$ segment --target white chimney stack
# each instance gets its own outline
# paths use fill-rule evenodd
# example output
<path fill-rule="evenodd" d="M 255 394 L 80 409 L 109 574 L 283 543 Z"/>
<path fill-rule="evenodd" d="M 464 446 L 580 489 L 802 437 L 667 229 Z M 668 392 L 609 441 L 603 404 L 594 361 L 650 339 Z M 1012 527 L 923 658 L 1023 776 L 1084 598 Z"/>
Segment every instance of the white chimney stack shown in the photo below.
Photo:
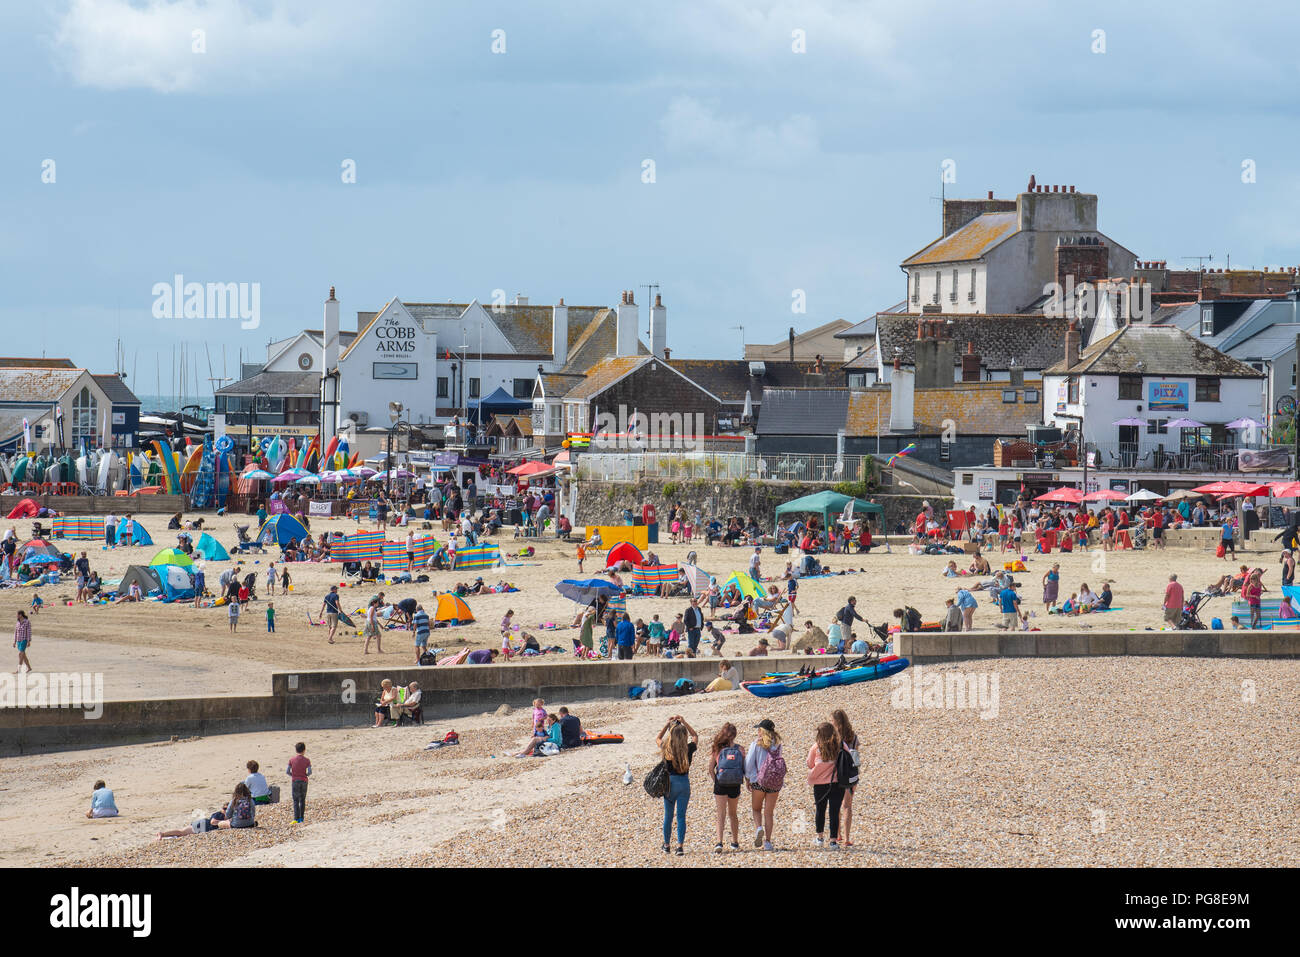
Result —
<path fill-rule="evenodd" d="M 329 297 L 324 304 L 323 337 L 323 373 L 327 373 L 337 366 L 339 357 L 339 303 L 335 295 L 335 288 L 331 285 Z"/>
<path fill-rule="evenodd" d="M 633 297 L 633 291 L 629 290 L 622 293 L 622 299 L 616 313 L 616 357 L 634 356 L 638 355 L 638 339 L 639 325 L 638 308 Z"/>
<path fill-rule="evenodd" d="M 890 383 L 891 391 L 891 399 L 889 419 L 889 428 L 891 432 L 906 432 L 914 430 L 914 371 L 901 369 L 896 363 Z"/>
<path fill-rule="evenodd" d="M 661 296 L 657 293 L 650 311 L 650 350 L 657 358 L 665 358 L 666 338 L 666 310 L 662 303 Z"/>
<path fill-rule="evenodd" d="M 562 297 L 553 308 L 553 333 L 552 346 L 553 360 L 557 367 L 562 367 L 567 363 L 568 335 L 568 327 L 567 308 Z"/>

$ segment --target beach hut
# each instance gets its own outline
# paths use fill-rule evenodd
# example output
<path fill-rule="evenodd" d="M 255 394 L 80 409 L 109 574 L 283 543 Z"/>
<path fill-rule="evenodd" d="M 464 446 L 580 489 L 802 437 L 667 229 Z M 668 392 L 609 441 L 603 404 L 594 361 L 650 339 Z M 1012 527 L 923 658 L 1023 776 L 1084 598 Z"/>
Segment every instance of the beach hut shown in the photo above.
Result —
<path fill-rule="evenodd" d="M 475 620 L 469 607 L 464 600 L 452 593 L 447 593 L 436 596 L 436 607 L 433 617 L 433 621 L 446 622 L 452 626 L 467 624 Z"/>
<path fill-rule="evenodd" d="M 115 588 L 118 595 L 126 594 L 132 581 L 137 582 L 143 594 L 162 590 L 161 579 L 156 569 L 148 566 L 138 565 L 130 565 Z"/>
<path fill-rule="evenodd" d="M 722 591 L 726 591 L 728 587 L 734 584 L 743 597 L 760 598 L 763 594 L 763 590 L 760 584 L 753 579 L 748 573 L 737 571 L 722 585 Z"/>
<path fill-rule="evenodd" d="M 8 513 L 7 518 L 12 519 L 35 517 L 39 513 L 40 507 L 31 498 L 26 498 L 19 501 L 15 507 Z"/>
<path fill-rule="evenodd" d="M 128 528 L 130 529 L 132 545 L 153 545 L 154 541 L 144 527 L 133 519 L 129 520 L 124 518 L 119 521 L 116 534 L 116 541 L 121 542 Z"/>
<path fill-rule="evenodd" d="M 623 561 L 628 561 L 635 566 L 644 563 L 644 557 L 638 548 L 630 542 L 622 542 L 611 547 L 607 555 L 606 567 L 611 567 Z"/>
<path fill-rule="evenodd" d="M 286 513 L 281 513 L 269 517 L 258 531 L 256 540 L 263 544 L 273 543 L 284 546 L 295 540 L 301 543 L 307 539 L 310 533 L 297 518 Z"/>
<path fill-rule="evenodd" d="M 454 568 L 458 570 L 467 569 L 475 569 L 495 567 L 503 563 L 498 546 L 493 544 L 486 544 L 467 548 L 461 548 L 456 551 Z"/>
<path fill-rule="evenodd" d="M 231 559 L 227 549 L 208 533 L 203 533 L 196 544 L 194 551 L 196 555 L 210 561 L 226 561 Z"/>
<path fill-rule="evenodd" d="M 152 558 L 149 564 L 154 567 L 172 565 L 190 567 L 193 563 L 191 556 L 175 548 L 168 548 L 160 551 Z"/>
<path fill-rule="evenodd" d="M 848 514 L 860 514 L 875 515 L 883 519 L 884 510 L 882 506 L 832 491 L 827 490 L 790 501 L 777 506 L 775 513 L 778 520 L 784 515 L 819 514 L 822 518 L 824 528 L 831 528 L 836 517 L 845 512 L 848 505 L 852 502 L 852 511 Z"/>

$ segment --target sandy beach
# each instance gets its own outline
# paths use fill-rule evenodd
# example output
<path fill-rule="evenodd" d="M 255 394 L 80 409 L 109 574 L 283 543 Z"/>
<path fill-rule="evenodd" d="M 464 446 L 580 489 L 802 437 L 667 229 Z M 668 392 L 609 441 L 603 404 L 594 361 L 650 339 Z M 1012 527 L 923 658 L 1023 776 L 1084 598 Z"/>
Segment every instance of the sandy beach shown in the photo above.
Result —
<path fill-rule="evenodd" d="M 312 625 L 328 587 L 344 580 L 336 563 L 296 563 L 290 566 L 293 592 L 273 596 L 278 622 L 274 636 L 266 634 L 264 592 L 247 609 L 232 636 L 225 609 L 158 603 L 74 606 L 75 583 L 40 588 L 45 608 L 34 618 L 30 658 L 39 671 L 104 670 L 107 699 L 206 693 L 261 693 L 269 690 L 270 670 L 413 664 L 413 643 L 408 630 L 386 631 L 381 650 L 364 657 L 359 635 L 340 631 L 336 645 L 327 644 L 325 627 Z M 1033 627 L 1064 631 L 1162 628 L 1161 600 L 1170 572 L 1176 572 L 1189 593 L 1244 563 L 1266 567 L 1265 584 L 1277 587 L 1277 550 L 1265 546 L 1270 533 L 1234 562 L 1217 559 L 1211 551 L 1171 548 L 1164 551 L 1093 552 L 1045 556 L 1026 555 L 1027 572 L 1016 573 L 1023 610 L 1033 611 Z M 394 601 L 411 595 L 423 601 L 481 574 L 489 584 L 505 579 L 521 591 L 468 598 L 475 623 L 432 633 L 433 648 L 500 647 L 500 619 L 507 609 L 515 610 L 515 624 L 567 652 L 530 661 L 573 660 L 567 653 L 579 631 L 568 626 L 576 607 L 553 588 L 560 579 L 592 576 L 604 562 L 592 553 L 579 576 L 574 545 L 550 540 L 516 540 L 508 534 L 497 539 L 504 555 L 532 543 L 537 554 L 530 558 L 507 558 L 508 566 L 476 572 L 434 571 L 424 584 L 350 586 L 342 591 L 345 610 L 358 612 L 379 589 Z M 808 619 L 825 629 L 849 595 L 857 596 L 859 613 L 873 623 L 891 622 L 892 609 L 904 603 L 918 607 L 927 621 L 941 618 L 944 599 L 969 578 L 945 579 L 941 573 L 951 557 L 965 570 L 969 556 L 912 556 L 896 545 L 892 554 L 822 556 L 832 571 L 855 569 L 854 573 L 803 580 L 798 591 L 797 634 Z M 1045 616 L 1040 579 L 1054 561 L 1061 563 L 1061 600 L 1086 582 L 1094 591 L 1111 581 L 1118 610 L 1103 615 Z M 162 516 L 143 517 L 156 545 L 104 551 L 100 542 L 59 541 L 74 556 L 83 550 L 104 579 L 118 579 L 129 564 L 143 563 L 176 540 Z M 698 542 L 691 545 L 653 545 L 661 561 L 677 564 L 695 549 L 700 566 L 722 581 L 746 567 L 751 548 L 708 547 Z M 632 597 L 627 604 L 634 619 L 658 614 L 666 626 L 687 604 L 682 598 Z M 0 590 L 0 620 L 8 622 L 30 602 L 30 589 Z M 249 522 L 248 516 L 205 519 L 205 527 L 228 547 L 236 538 L 232 526 Z M 780 578 L 788 559 L 764 548 L 761 571 L 766 578 Z M 726 654 L 747 654 L 761 635 L 728 634 Z M 991 629 L 1000 619 L 992 603 L 982 600 L 975 617 L 976 629 Z M 358 525 L 349 519 L 314 520 L 311 531 L 354 530 Z M 266 566 L 276 555 L 245 556 L 244 571 L 256 571 L 261 589 Z M 1203 617 L 1229 618 L 1229 600 L 1213 599 Z M 227 565 L 208 562 L 206 572 L 210 590 Z M 989 554 L 994 568 L 1014 556 Z M 404 539 L 405 531 L 389 530 L 391 539 Z M 27 522 L 19 522 L 19 534 L 25 538 Z"/>

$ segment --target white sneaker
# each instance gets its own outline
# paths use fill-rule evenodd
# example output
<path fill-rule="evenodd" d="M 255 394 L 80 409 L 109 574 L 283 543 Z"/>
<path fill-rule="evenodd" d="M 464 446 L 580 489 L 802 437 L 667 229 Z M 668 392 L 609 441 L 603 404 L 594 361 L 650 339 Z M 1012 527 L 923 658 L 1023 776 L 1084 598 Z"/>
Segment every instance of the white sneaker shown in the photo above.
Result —
<path fill-rule="evenodd" d="M 754 848 L 762 847 L 764 843 L 763 839 L 764 835 L 764 827 L 760 826 L 756 830 L 754 841 Z"/>
<path fill-rule="evenodd" d="M 820 848 L 824 846 L 823 838 L 817 836 L 812 845 L 816 848 Z"/>
<path fill-rule="evenodd" d="M 761 848 L 765 851 L 774 851 L 775 849 L 771 842 L 764 842 Z"/>

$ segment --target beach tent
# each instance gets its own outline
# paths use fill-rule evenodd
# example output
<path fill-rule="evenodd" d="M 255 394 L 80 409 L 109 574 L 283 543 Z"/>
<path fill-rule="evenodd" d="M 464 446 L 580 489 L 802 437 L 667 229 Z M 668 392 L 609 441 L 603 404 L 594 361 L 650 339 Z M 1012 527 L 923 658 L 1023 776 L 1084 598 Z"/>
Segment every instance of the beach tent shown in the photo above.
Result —
<path fill-rule="evenodd" d="M 122 595 L 126 594 L 132 581 L 138 582 L 141 592 L 145 594 L 162 589 L 161 579 L 157 568 L 140 565 L 130 565 L 116 587 L 117 594 Z"/>
<path fill-rule="evenodd" d="M 656 566 L 640 565 L 634 567 L 631 573 L 631 584 L 634 592 L 638 594 L 653 594 L 664 584 L 671 585 L 677 582 L 680 576 L 680 569 L 675 565 L 664 565 Z"/>
<path fill-rule="evenodd" d="M 192 600 L 195 596 L 195 584 L 193 575 L 189 567 L 172 564 L 167 565 L 151 566 L 159 578 L 163 597 L 166 602 Z"/>
<path fill-rule="evenodd" d="M 53 533 L 55 537 L 82 540 L 94 540 L 103 538 L 103 520 L 92 517 L 66 517 L 60 516 L 53 519 Z"/>
<path fill-rule="evenodd" d="M 269 517 L 257 532 L 256 541 L 263 544 L 271 542 L 284 546 L 295 540 L 301 543 L 309 537 L 309 532 L 298 519 L 286 513 L 281 513 Z M 382 557 L 381 553 L 375 557 Z"/>
<path fill-rule="evenodd" d="M 194 550 L 196 555 L 210 561 L 226 561 L 230 559 L 227 549 L 208 533 L 203 533 L 196 544 Z"/>
<path fill-rule="evenodd" d="M 682 564 L 682 569 L 686 576 L 692 595 L 701 595 L 709 588 L 711 576 L 696 565 L 690 564 Z"/>
<path fill-rule="evenodd" d="M 493 544 L 489 545 L 485 544 L 468 548 L 461 548 L 456 551 L 454 568 L 457 570 L 487 568 L 494 567 L 503 563 L 498 546 Z"/>
<path fill-rule="evenodd" d="M 433 621 L 444 621 L 454 626 L 471 623 L 475 620 L 469 607 L 464 600 L 452 593 L 447 593 L 436 596 L 436 607 L 432 616 Z"/>
<path fill-rule="evenodd" d="M 721 590 L 725 592 L 730 585 L 735 584 L 743 597 L 760 598 L 764 594 L 761 585 L 757 582 L 746 572 L 737 571 L 724 583 Z"/>
<path fill-rule="evenodd" d="M 605 567 L 610 567 L 627 560 L 635 566 L 644 562 L 644 557 L 634 544 L 628 542 L 622 542 L 609 549 Z"/>
<path fill-rule="evenodd" d="M 154 567 L 172 565 L 190 567 L 193 563 L 191 556 L 177 549 L 169 548 L 161 551 L 152 558 L 149 564 Z"/>
<path fill-rule="evenodd" d="M 155 543 L 145 528 L 138 522 L 133 519 L 130 521 L 132 545 L 152 545 Z M 124 518 L 119 521 L 116 534 L 116 541 L 121 542 L 128 525 L 128 520 Z"/>
<path fill-rule="evenodd" d="M 777 519 L 786 514 L 799 515 L 810 513 L 820 514 L 824 527 L 831 528 L 835 518 L 846 511 L 847 506 L 852 502 L 852 514 L 873 514 L 883 518 L 884 510 L 882 506 L 829 490 L 791 500 L 776 507 L 775 514 Z"/>
<path fill-rule="evenodd" d="M 19 501 L 15 507 L 8 513 L 7 518 L 12 519 L 35 517 L 39 512 L 39 506 L 31 498 L 26 498 Z"/>
<path fill-rule="evenodd" d="M 15 550 L 16 564 L 26 564 L 30 565 L 43 564 L 56 564 L 62 561 L 62 553 L 56 546 L 44 539 L 36 538 L 27 541 Z"/>

